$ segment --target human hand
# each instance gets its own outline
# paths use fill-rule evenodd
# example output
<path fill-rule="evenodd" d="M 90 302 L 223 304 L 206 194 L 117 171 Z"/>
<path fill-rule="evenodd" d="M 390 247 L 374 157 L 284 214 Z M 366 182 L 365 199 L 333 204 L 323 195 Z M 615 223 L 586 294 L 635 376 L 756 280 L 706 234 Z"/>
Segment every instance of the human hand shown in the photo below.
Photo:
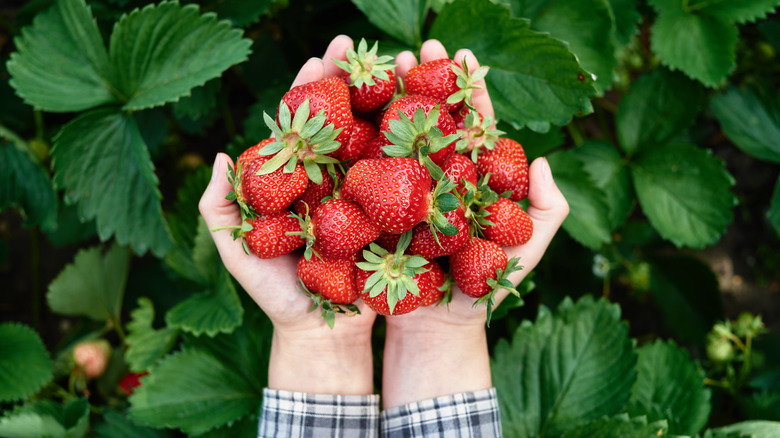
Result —
<path fill-rule="evenodd" d="M 312 300 L 298 291 L 297 263 L 300 255 L 296 253 L 270 259 L 262 259 L 245 253 L 240 241 L 232 239 L 230 229 L 210 232 L 223 262 L 228 270 L 272 321 L 274 328 L 269 376 L 269 388 L 315 393 L 370 394 L 373 390 L 373 371 L 371 349 L 371 329 L 376 316 L 368 307 L 359 302 L 360 314 L 353 316 L 337 315 L 333 330 L 327 325 L 318 311 L 309 312 Z M 234 162 L 225 154 L 221 153 L 216 156 L 211 180 L 200 201 L 199 209 L 209 229 L 241 224 L 239 205 L 224 198 L 233 189 L 227 178 L 227 172 Z M 329 44 L 323 59 L 313 58 L 306 62 L 297 75 L 292 87 L 338 74 L 339 69 L 331 59 L 344 59 L 347 48 L 352 46 L 352 39 L 340 35 Z M 344 370 L 342 379 L 334 376 L 333 370 Z"/>
<path fill-rule="evenodd" d="M 384 364 L 383 402 L 386 408 L 447 394 L 484 389 L 491 387 L 489 361 L 485 331 L 486 311 L 484 305 L 474 306 L 475 299 L 468 297 L 453 285 L 452 301 L 447 306 L 432 306 L 420 308 L 408 314 L 388 317 Z M 538 158 L 529 166 L 529 205 L 527 211 L 534 224 L 533 236 L 526 244 L 504 249 L 509 258 L 519 257 L 523 269 L 512 273 L 508 278 L 516 285 L 539 263 L 546 249 L 569 211 L 567 202 L 555 184 L 546 158 Z M 438 40 L 428 40 L 421 46 L 420 63 L 448 57 L 446 50 Z M 473 91 L 473 105 L 484 116 L 494 116 L 493 108 L 485 83 L 481 80 L 481 88 Z M 396 58 L 396 75 L 402 78 L 418 61 L 411 52 L 402 52 Z M 475 70 L 480 66 L 472 53 L 466 49 L 456 51 L 452 59 L 459 63 L 465 57 L 470 70 Z M 496 295 L 496 306 L 510 293 L 501 289 Z"/>

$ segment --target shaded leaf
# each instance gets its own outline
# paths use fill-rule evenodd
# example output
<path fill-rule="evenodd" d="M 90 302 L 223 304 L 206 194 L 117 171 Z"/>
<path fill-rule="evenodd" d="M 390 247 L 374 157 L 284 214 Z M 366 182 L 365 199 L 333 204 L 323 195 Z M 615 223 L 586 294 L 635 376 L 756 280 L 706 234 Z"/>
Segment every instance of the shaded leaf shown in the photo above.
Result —
<path fill-rule="evenodd" d="M 764 19 L 780 5 L 780 0 L 749 0 L 751 1 L 738 0 L 707 2 L 701 0 L 697 2 L 688 2 L 691 8 L 701 6 L 699 10 L 703 13 L 741 24 L 755 21 L 759 19 Z"/>
<path fill-rule="evenodd" d="M 588 140 L 572 151 L 583 163 L 586 170 L 597 187 L 604 191 L 609 208 L 610 230 L 612 231 L 624 224 L 633 209 L 634 201 L 634 196 L 629 173 L 622 157 L 616 147 L 607 142 L 599 140 Z"/>
<path fill-rule="evenodd" d="M 163 438 L 171 435 L 166 430 L 157 430 L 147 427 L 139 425 L 121 413 L 113 410 L 105 410 L 102 417 L 104 421 L 95 426 L 95 432 L 97 437 L 104 438 Z"/>
<path fill-rule="evenodd" d="M 770 207 L 767 215 L 770 222 L 774 227 L 777 233 L 780 235 L 780 179 L 778 179 L 777 183 L 776 183 L 770 204 Z"/>
<path fill-rule="evenodd" d="M 179 303 L 167 312 L 166 321 L 169 327 L 176 328 L 198 335 L 205 334 L 212 337 L 218 333 L 231 333 L 241 322 L 242 316 L 244 311 L 236 290 L 227 272 L 223 270 L 221 274 L 208 291 L 195 294 Z"/>
<path fill-rule="evenodd" d="M 755 438 L 777 438 L 780 427 L 780 422 L 772 421 L 753 420 L 749 421 L 745 421 L 718 428 L 712 430 L 717 437 L 734 435 L 732 436 Z"/>
<path fill-rule="evenodd" d="M 353 4 L 359 8 L 372 24 L 394 38 L 411 47 L 419 47 L 422 43 L 422 30 L 428 10 L 428 2 L 421 0 L 352 0 Z"/>
<path fill-rule="evenodd" d="M 8 322 L 0 324 L 0 401 L 6 402 L 24 399 L 36 392 L 52 378 L 52 362 L 40 336 L 29 327 L 21 324 Z"/>
<path fill-rule="evenodd" d="M 131 319 L 127 324 L 127 333 L 126 342 L 128 346 L 125 352 L 125 359 L 131 371 L 136 372 L 146 371 L 152 366 L 165 354 L 172 348 L 176 340 L 178 331 L 170 328 L 154 329 L 153 324 L 155 315 L 152 301 L 145 297 L 138 299 L 138 307 L 131 312 Z"/>
<path fill-rule="evenodd" d="M 662 420 L 653 422 L 649 424 L 647 418 L 643 417 L 637 417 L 631 418 L 626 414 L 620 414 L 612 417 L 605 417 L 590 422 L 584 425 L 571 430 L 562 435 L 562 438 L 588 438 L 592 437 L 607 438 L 637 438 L 664 437 L 668 436 L 668 426 L 666 422 Z"/>
<path fill-rule="evenodd" d="M 637 34 L 639 26 L 639 22 L 642 16 L 637 7 L 637 0 L 608 0 L 613 14 L 615 18 L 615 36 L 617 47 L 629 45 L 631 37 Z"/>
<path fill-rule="evenodd" d="M 732 142 L 744 152 L 759 159 L 780 163 L 780 108 L 780 94 L 776 91 L 765 91 L 766 96 L 761 96 L 758 90 L 749 86 L 743 90 L 730 86 L 713 98 L 710 103 L 714 116 L 718 119 L 725 134 Z"/>

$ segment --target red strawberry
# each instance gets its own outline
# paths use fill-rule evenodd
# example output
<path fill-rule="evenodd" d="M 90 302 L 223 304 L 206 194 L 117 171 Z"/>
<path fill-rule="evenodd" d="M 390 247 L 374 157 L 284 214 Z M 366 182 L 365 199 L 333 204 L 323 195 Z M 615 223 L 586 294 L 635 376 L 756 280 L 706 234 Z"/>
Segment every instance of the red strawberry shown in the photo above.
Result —
<path fill-rule="evenodd" d="M 488 185 L 492 190 L 499 194 L 510 192 L 510 200 L 519 201 L 528 196 L 528 160 L 520 143 L 508 138 L 500 138 L 493 149 L 484 151 L 479 154 L 476 164 L 478 173 L 481 177 L 490 174 Z"/>
<path fill-rule="evenodd" d="M 444 165 L 442 169 L 452 182 L 453 181 L 457 186 L 456 189 L 461 194 L 465 189 L 464 180 L 475 186 L 477 185 L 478 179 L 476 166 L 474 162 L 466 156 L 459 153 L 454 153 Z"/>
<path fill-rule="evenodd" d="M 334 198 L 324 202 L 317 207 L 312 214 L 308 223 L 304 220 L 307 244 L 315 252 L 325 258 L 354 260 L 358 251 L 378 237 L 380 233 L 379 229 L 368 217 L 357 203 L 347 200 Z"/>
<path fill-rule="evenodd" d="M 313 212 L 326 197 L 333 196 L 336 187 L 343 177 L 340 172 L 336 170 L 336 177 L 337 181 L 334 181 L 333 177 L 327 174 L 326 169 L 321 169 L 323 184 L 318 184 L 310 182 L 302 195 L 293 202 L 293 208 L 298 215 L 302 217 Z"/>
<path fill-rule="evenodd" d="M 382 159 L 363 159 L 354 164 L 347 172 L 340 192 L 344 199 L 353 200 L 360 204 L 372 222 L 378 225 L 381 230 L 390 233 L 400 234 L 410 230 L 425 219 L 429 212 L 432 181 L 429 172 L 414 159 L 402 157 L 391 157 Z"/>
<path fill-rule="evenodd" d="M 294 217 L 290 216 L 287 211 L 283 211 L 246 219 L 246 226 L 234 234 L 234 238 L 242 237 L 242 243 L 246 252 L 251 253 L 262 259 L 268 259 L 285 255 L 304 245 L 305 241 L 300 236 L 292 233 L 300 232 L 300 222 Z"/>
<path fill-rule="evenodd" d="M 441 267 L 435 260 L 431 260 L 431 262 L 424 267 L 429 270 L 429 274 L 432 286 L 425 295 L 422 296 L 422 300 L 419 306 L 429 306 L 437 303 L 441 300 L 443 296 L 449 292 L 449 285 L 448 276 Z"/>
<path fill-rule="evenodd" d="M 239 163 L 244 163 L 253 160 L 259 156 L 258 152 L 264 147 L 268 144 L 276 140 L 272 138 L 268 138 L 263 140 L 257 144 L 248 148 L 242 152 L 237 161 Z"/>
<path fill-rule="evenodd" d="M 260 156 L 255 159 L 239 165 L 237 172 L 238 184 L 235 191 L 239 204 L 244 203 L 250 206 L 259 215 L 277 212 L 285 209 L 304 192 L 308 184 L 308 180 L 304 168 L 300 163 L 296 164 L 293 171 L 289 173 L 280 168 L 266 174 L 257 174 L 269 158 L 265 156 Z"/>
<path fill-rule="evenodd" d="M 388 103 L 395 93 L 395 85 L 394 64 L 390 63 L 394 58 L 390 56 L 376 56 L 379 43 L 375 43 L 371 50 L 367 50 L 367 43 L 363 38 L 358 45 L 357 53 L 354 49 L 347 49 L 346 53 L 347 61 L 333 60 L 345 72 L 340 76 L 349 86 L 350 98 L 352 107 L 355 111 L 366 112 L 372 111 L 381 107 Z"/>
<path fill-rule="evenodd" d="M 398 300 L 391 309 L 388 303 L 388 293 L 387 289 L 383 289 L 380 293 L 372 297 L 369 291 L 365 289 L 360 295 L 361 299 L 375 312 L 380 315 L 399 315 L 408 313 L 413 311 L 421 306 L 423 299 L 421 295 L 425 290 L 426 295 L 431 294 L 432 283 L 429 275 L 418 275 L 413 278 L 414 282 L 421 291 L 416 295 L 408 291 L 404 297 Z M 357 284 L 359 289 L 364 288 L 367 280 L 372 273 L 371 271 L 357 270 Z"/>
<path fill-rule="evenodd" d="M 382 148 L 388 144 L 386 138 L 381 133 L 366 143 L 364 148 L 361 153 L 360 159 L 374 159 L 385 158 L 388 156 L 384 152 Z"/>
<path fill-rule="evenodd" d="M 434 228 L 427 223 L 423 223 L 416 226 L 413 231 L 413 238 L 408 250 L 412 254 L 418 254 L 429 260 L 439 257 L 451 255 L 461 249 L 467 242 L 469 238 L 469 220 L 466 218 L 465 211 L 461 206 L 456 209 L 443 213 L 444 216 L 449 223 L 455 226 L 457 230 L 457 234 L 450 236 L 435 230 Z"/>
<path fill-rule="evenodd" d="M 443 112 L 455 112 L 466 102 L 471 102 L 472 89 L 481 88 L 473 83 L 485 78 L 488 71 L 488 67 L 481 67 L 469 75 L 465 59 L 461 66 L 452 60 L 444 58 L 426 62 L 410 69 L 404 80 L 405 89 L 408 94 L 420 94 L 434 98 L 441 103 Z"/>
<path fill-rule="evenodd" d="M 359 292 L 356 285 L 356 274 L 358 269 L 353 261 L 314 257 L 307 259 L 301 256 L 297 268 L 297 274 L 306 288 L 335 304 L 351 304 L 358 298 Z"/>
<path fill-rule="evenodd" d="M 314 117 L 321 109 L 326 117 L 324 125 L 333 124 L 335 129 L 343 129 L 334 139 L 341 144 L 346 144 L 351 134 L 353 123 L 348 86 L 342 79 L 335 77 L 328 77 L 320 80 L 296 86 L 291 89 L 283 96 L 282 101 L 290 108 L 290 113 L 294 116 L 300 105 L 305 101 L 309 101 L 309 118 Z M 276 122 L 280 122 L 278 113 Z"/>
<path fill-rule="evenodd" d="M 427 149 L 427 156 L 437 165 L 441 167 L 455 151 L 455 142 L 457 138 L 455 124 L 449 113 L 440 109 L 436 99 L 420 95 L 407 95 L 394 101 L 385 112 L 380 125 L 380 130 L 391 145 L 383 147 L 385 153 L 392 156 L 417 157 L 423 152 L 423 148 Z M 418 110 L 422 111 L 420 116 L 415 116 Z M 396 127 L 397 124 L 401 124 L 407 128 Z"/>
<path fill-rule="evenodd" d="M 330 155 L 342 162 L 346 161 L 348 166 L 352 164 L 360 158 L 370 141 L 379 136 L 378 127 L 374 123 L 359 117 L 355 117 L 352 133 L 348 142 Z"/>
<path fill-rule="evenodd" d="M 128 373 L 119 381 L 118 386 L 120 391 L 127 396 L 132 395 L 137 387 L 141 386 L 141 378 L 149 374 L 147 370 L 139 373 L 131 372 Z"/>
<path fill-rule="evenodd" d="M 531 238 L 533 231 L 533 222 L 530 217 L 522 207 L 516 203 L 506 198 L 499 198 L 497 201 L 483 208 L 490 214 L 483 218 L 490 222 L 494 225 L 485 225 L 483 232 L 485 238 L 498 244 L 503 247 L 520 245 L 525 243 Z"/>

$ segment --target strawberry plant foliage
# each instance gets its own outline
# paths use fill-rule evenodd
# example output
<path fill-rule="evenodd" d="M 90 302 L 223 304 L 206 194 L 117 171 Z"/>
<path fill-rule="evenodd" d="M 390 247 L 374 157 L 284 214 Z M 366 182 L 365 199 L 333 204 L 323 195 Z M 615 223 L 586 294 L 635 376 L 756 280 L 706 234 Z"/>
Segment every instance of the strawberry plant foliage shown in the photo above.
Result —
<path fill-rule="evenodd" d="M 15 323 L 2 323 L 0 327 L 0 366 L 0 401 L 7 402 L 25 398 L 34 393 L 52 378 L 52 362 L 40 336 L 28 326 Z M 4 421 L 0 420 L 0 431 Z"/>
<path fill-rule="evenodd" d="M 169 327 L 154 329 L 153 324 L 155 315 L 152 301 L 148 298 L 143 297 L 138 299 L 138 307 L 131 312 L 131 319 L 127 324 L 127 333 L 126 342 L 128 346 L 125 352 L 125 359 L 131 371 L 136 372 L 142 372 L 147 370 L 172 348 L 179 332 Z"/>

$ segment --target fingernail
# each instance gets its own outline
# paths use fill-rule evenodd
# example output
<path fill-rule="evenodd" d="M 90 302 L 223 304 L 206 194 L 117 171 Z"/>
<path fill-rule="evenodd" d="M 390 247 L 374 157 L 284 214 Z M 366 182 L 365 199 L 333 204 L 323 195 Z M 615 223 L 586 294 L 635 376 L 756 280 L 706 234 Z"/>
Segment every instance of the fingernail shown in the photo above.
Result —
<path fill-rule="evenodd" d="M 211 178 L 212 181 L 216 178 L 218 173 L 218 169 L 220 168 L 222 157 L 221 159 L 221 154 L 217 154 L 214 161 L 212 173 Z"/>
<path fill-rule="evenodd" d="M 544 183 L 548 185 L 552 183 L 553 180 L 550 167 L 546 157 L 542 157 L 542 166 L 541 171 Z"/>

